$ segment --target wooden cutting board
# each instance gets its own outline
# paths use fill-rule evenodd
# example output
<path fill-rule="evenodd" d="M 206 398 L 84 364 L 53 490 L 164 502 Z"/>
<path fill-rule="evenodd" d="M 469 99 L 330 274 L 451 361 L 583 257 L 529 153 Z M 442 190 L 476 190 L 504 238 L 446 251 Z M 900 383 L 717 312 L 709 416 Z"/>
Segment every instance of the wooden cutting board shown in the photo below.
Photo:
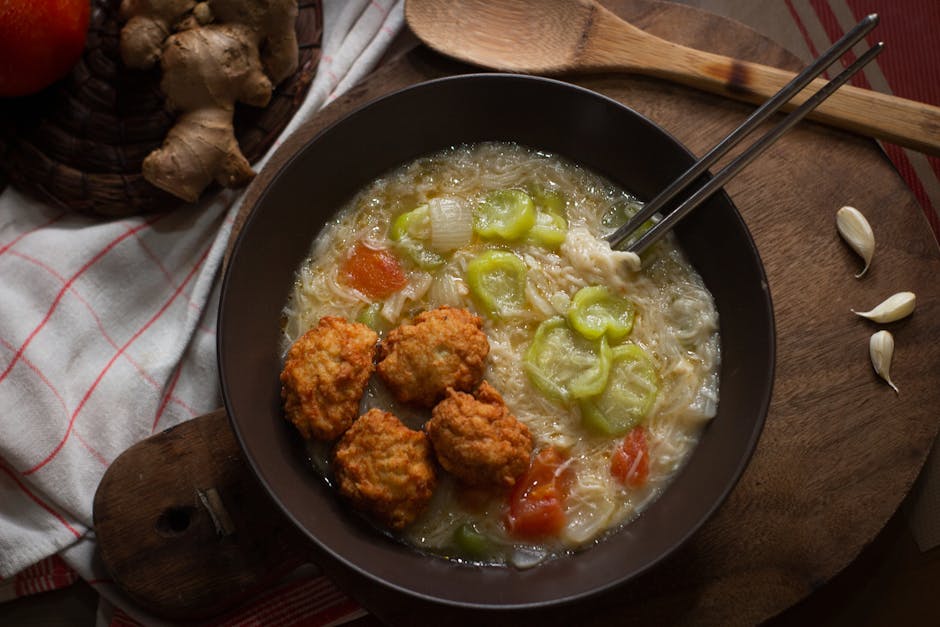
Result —
<path fill-rule="evenodd" d="M 589 602 L 546 613 L 484 617 L 486 623 L 593 624 L 751 624 L 767 620 L 809 595 L 840 571 L 876 536 L 910 489 L 937 434 L 940 391 L 936 374 L 940 365 L 940 253 L 919 205 L 873 141 L 804 122 L 734 179 L 726 188 L 753 234 L 766 269 L 776 318 L 778 356 L 773 401 L 758 448 L 740 483 L 712 519 L 679 551 L 637 580 Z M 146 609 L 173 617 L 204 615 L 225 608 L 265 582 L 292 558 L 311 556 L 310 548 L 264 501 L 220 413 L 178 426 L 131 449 L 106 473 L 95 502 L 95 522 L 102 558 L 116 581 Z M 753 108 L 654 79 L 608 74 L 568 79 L 619 100 L 654 121 L 700 155 L 740 123 Z M 641 0 L 611 0 L 604 3 L 636 25 L 662 37 L 697 48 L 790 69 L 799 69 L 797 60 L 773 42 L 734 22 L 684 6 Z M 420 47 L 386 63 L 369 78 L 329 106 L 285 144 L 248 190 L 241 225 L 271 177 L 317 132 L 355 108 L 383 94 L 422 80 L 470 70 Z M 337 582 L 388 623 L 478 622 L 482 617 L 443 611 L 380 589 L 350 574 Z M 873 226 L 877 242 L 872 268 L 863 279 L 852 278 L 861 265 L 835 231 L 835 211 L 847 203 L 863 211 Z M 917 310 L 908 320 L 878 326 L 854 316 L 849 309 L 867 309 L 901 289 L 917 293 Z M 898 396 L 873 373 L 868 356 L 868 338 L 879 328 L 888 328 L 897 339 L 892 374 L 901 391 Z M 202 501 L 213 486 L 236 531 L 225 534 Z M 266 518 L 263 525 L 254 520 L 260 510 Z"/>

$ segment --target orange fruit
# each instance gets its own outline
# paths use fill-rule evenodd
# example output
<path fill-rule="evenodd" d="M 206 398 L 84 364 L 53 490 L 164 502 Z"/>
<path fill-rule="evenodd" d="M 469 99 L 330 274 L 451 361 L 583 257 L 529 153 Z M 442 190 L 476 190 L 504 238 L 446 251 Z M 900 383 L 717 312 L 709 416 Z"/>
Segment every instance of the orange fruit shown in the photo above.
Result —
<path fill-rule="evenodd" d="M 20 96 L 37 92 L 66 75 L 79 59 L 84 49 L 90 14 L 90 0 L 0 0 L 0 97 Z"/>

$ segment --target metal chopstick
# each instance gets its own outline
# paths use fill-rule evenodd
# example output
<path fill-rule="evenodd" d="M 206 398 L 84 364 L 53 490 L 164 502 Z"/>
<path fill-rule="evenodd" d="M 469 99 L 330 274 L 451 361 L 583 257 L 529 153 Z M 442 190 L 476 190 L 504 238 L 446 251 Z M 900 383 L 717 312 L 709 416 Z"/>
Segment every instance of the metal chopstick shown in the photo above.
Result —
<path fill-rule="evenodd" d="M 613 248 L 618 246 L 678 194 L 684 190 L 721 157 L 785 104 L 875 27 L 879 19 L 877 14 L 870 14 L 786 85 L 774 96 L 751 114 L 743 123 L 648 203 L 624 225 L 607 237 Z M 673 212 L 683 211 L 677 217 L 664 219 L 655 226 L 655 236 L 651 236 L 653 229 L 628 247 L 631 252 L 642 252 L 667 230 L 719 188 L 755 157 L 759 155 L 787 130 L 797 123 L 880 52 L 884 45 L 880 42 L 796 109 L 766 136 L 727 166 L 707 184 L 709 191 L 703 194 L 701 190 L 687 200 Z M 714 182 L 720 176 L 721 183 Z M 668 220 L 668 225 L 659 226 Z"/>
<path fill-rule="evenodd" d="M 690 197 L 647 231 L 628 247 L 628 251 L 640 254 L 680 220 L 720 188 L 746 165 L 763 152 L 782 135 L 791 128 L 882 51 L 883 43 L 879 42 L 792 112 L 768 133 L 737 157 Z"/>

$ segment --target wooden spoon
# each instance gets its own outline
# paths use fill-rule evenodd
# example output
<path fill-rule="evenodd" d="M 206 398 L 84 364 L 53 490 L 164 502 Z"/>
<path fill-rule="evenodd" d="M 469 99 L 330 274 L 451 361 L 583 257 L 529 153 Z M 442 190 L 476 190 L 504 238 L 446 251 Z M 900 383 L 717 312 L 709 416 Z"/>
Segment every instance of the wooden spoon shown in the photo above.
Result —
<path fill-rule="evenodd" d="M 598 71 L 623 71 L 658 77 L 755 104 L 770 98 L 795 75 L 791 72 L 689 48 L 654 36 L 628 23 L 592 0 L 406 0 L 405 17 L 413 32 L 432 49 L 463 61 L 497 70 L 537 74 L 556 74 Z M 933 155 L 940 155 L 940 108 L 847 85 L 843 86 L 808 117 L 831 125 L 909 147 Z M 792 100 L 789 109 L 799 105 L 826 82 L 819 78 Z"/>

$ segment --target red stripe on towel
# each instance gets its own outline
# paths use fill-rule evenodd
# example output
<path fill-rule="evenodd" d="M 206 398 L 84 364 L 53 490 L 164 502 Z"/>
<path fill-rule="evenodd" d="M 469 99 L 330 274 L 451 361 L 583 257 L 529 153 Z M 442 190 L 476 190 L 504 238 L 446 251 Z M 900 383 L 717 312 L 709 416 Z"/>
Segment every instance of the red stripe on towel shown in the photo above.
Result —
<path fill-rule="evenodd" d="M 82 537 L 82 534 L 69 524 L 64 517 L 47 504 L 30 490 L 16 475 L 13 471 L 6 466 L 1 460 L 0 462 L 0 471 L 3 471 L 20 489 L 26 496 L 40 507 L 49 513 L 56 519 L 73 535 L 77 538 Z"/>
<path fill-rule="evenodd" d="M 78 406 L 72 414 L 66 433 L 53 450 L 42 460 L 30 469 L 23 471 L 22 475 L 28 475 L 34 473 L 42 468 L 54 458 L 64 446 L 72 431 L 77 417 L 96 388 L 118 358 L 144 333 L 162 316 L 193 277 L 206 259 L 211 249 L 211 242 L 185 278 L 162 307 L 113 355 L 86 392 Z"/>
<path fill-rule="evenodd" d="M 152 225 L 166 214 L 161 214 L 148 220 L 137 226 L 129 229 L 106 245 L 78 270 L 59 291 L 43 318 L 30 334 L 17 351 L 5 369 L 0 375 L 0 384 L 4 381 L 27 347 L 50 319 L 64 295 L 78 278 L 102 258 L 111 250 L 123 241 L 137 232 Z"/>

